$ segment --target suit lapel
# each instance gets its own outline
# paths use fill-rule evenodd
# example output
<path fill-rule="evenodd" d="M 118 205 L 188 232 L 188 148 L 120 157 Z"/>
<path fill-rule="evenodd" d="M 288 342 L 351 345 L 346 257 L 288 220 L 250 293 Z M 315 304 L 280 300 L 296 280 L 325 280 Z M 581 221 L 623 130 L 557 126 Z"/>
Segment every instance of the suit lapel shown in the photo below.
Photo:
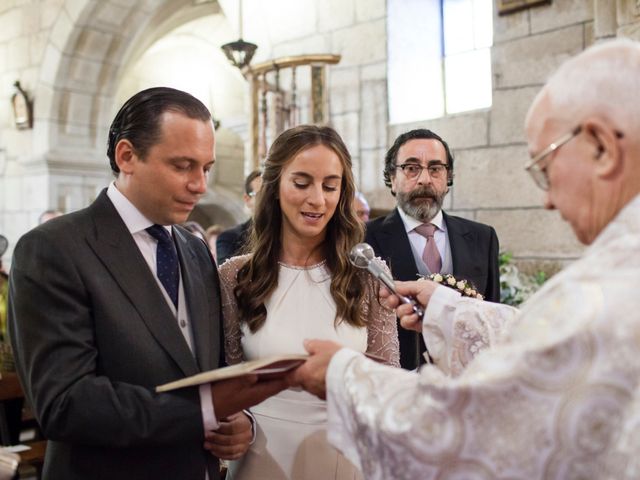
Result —
<path fill-rule="evenodd" d="M 208 370 L 214 367 L 214 362 L 211 357 L 213 336 L 211 320 L 209 316 L 210 309 L 207 301 L 208 296 L 214 295 L 214 292 L 207 292 L 202 277 L 202 272 L 199 267 L 197 257 L 184 234 L 178 229 L 174 227 L 174 237 L 177 248 L 181 266 L 181 271 L 186 301 L 190 320 L 193 327 L 193 334 L 196 357 L 201 370 Z"/>
<path fill-rule="evenodd" d="M 123 294 L 130 302 L 157 341 L 175 361 L 185 375 L 193 375 L 199 371 L 189 348 L 180 331 L 174 316 L 145 260 L 121 218 L 106 195 L 105 189 L 91 207 L 95 228 L 95 232 L 88 232 L 86 237 L 89 245 L 121 288 L 121 292 L 114 292 L 114 301 L 119 301 L 118 295 Z"/>
<path fill-rule="evenodd" d="M 392 213 L 387 216 L 383 223 L 379 233 L 378 244 L 383 251 L 383 258 L 388 261 L 395 279 L 404 281 L 409 280 L 416 280 L 418 272 L 407 233 L 404 225 L 396 207 Z"/>
<path fill-rule="evenodd" d="M 473 251 L 477 238 L 476 232 L 468 229 L 466 225 L 455 218 L 449 216 L 443 211 L 444 220 L 447 226 L 447 231 L 451 250 L 453 273 L 456 275 L 470 265 L 473 260 L 469 253 Z"/>

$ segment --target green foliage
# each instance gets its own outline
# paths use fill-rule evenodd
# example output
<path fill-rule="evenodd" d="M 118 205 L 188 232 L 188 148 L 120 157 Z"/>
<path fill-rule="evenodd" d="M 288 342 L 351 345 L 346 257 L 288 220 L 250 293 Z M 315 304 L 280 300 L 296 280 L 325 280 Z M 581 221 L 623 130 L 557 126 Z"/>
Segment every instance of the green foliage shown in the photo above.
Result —
<path fill-rule="evenodd" d="M 521 272 L 513 262 L 513 255 L 509 252 L 502 252 L 499 257 L 500 285 L 501 302 L 508 305 L 518 306 L 535 293 L 548 278 L 547 274 L 543 271 L 539 271 L 532 275 Z"/>

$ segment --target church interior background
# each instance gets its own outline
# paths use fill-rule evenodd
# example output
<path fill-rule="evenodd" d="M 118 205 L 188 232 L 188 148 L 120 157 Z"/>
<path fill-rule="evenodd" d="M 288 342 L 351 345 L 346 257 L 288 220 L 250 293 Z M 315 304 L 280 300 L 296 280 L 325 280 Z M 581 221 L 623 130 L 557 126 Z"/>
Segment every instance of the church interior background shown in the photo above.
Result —
<path fill-rule="evenodd" d="M 183 89 L 199 97 L 210 109 L 219 125 L 217 132 L 217 161 L 210 179 L 210 188 L 192 216 L 205 227 L 216 222 L 228 227 L 245 219 L 241 196 L 244 176 L 258 164 L 267 144 L 284 124 L 322 120 L 340 132 L 353 156 L 356 181 L 376 212 L 391 209 L 396 203 L 381 179 L 385 152 L 397 135 L 412 128 L 430 128 L 448 141 L 456 158 L 455 183 L 445 202 L 446 211 L 492 225 L 497 230 L 502 250 L 511 251 L 520 264 L 530 268 L 557 267 L 579 256 L 581 248 L 557 213 L 542 209 L 541 195 L 522 168 L 528 156 L 523 130 L 524 116 L 531 101 L 546 79 L 561 62 L 595 42 L 618 36 L 640 39 L 640 0 L 241 0 L 141 0 L 0 0 L 0 231 L 11 243 L 3 261 L 10 266 L 11 250 L 21 235 L 36 225 L 39 214 L 48 208 L 70 212 L 88 205 L 111 179 L 105 152 L 108 124 L 123 101 L 141 88 L 162 85 Z M 340 60 L 317 68 L 275 69 L 261 77 L 231 65 L 219 47 L 240 37 L 259 46 L 250 66 L 269 65 L 273 60 L 331 54 Z M 320 105 L 316 105 L 314 72 L 322 76 Z M 33 104 L 32 118 L 25 119 L 20 94 Z"/>

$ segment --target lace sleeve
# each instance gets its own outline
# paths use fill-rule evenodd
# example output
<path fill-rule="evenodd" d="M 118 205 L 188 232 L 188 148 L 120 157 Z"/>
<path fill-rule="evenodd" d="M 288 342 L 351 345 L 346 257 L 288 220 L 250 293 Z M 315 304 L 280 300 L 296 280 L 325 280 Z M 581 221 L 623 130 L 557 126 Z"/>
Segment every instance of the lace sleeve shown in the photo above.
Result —
<path fill-rule="evenodd" d="M 395 313 L 383 306 L 380 302 L 378 293 L 380 287 L 378 283 L 369 273 L 363 272 L 363 276 L 366 287 L 365 301 L 364 303 L 363 314 L 367 320 L 367 352 L 385 359 L 386 364 L 396 367 L 400 367 L 399 358 L 399 343 L 397 329 L 397 323 Z M 383 265 L 386 271 L 390 273 L 388 268 L 383 260 L 377 258 L 375 259 Z"/>
<path fill-rule="evenodd" d="M 226 361 L 229 365 L 239 363 L 244 360 L 241 339 L 242 335 L 237 304 L 233 291 L 237 284 L 237 273 L 247 260 L 250 255 L 245 255 L 231 258 L 219 267 L 219 274 L 221 281 L 222 306 L 224 326 L 224 337 Z"/>
<path fill-rule="evenodd" d="M 510 306 L 461 297 L 458 293 L 445 287 L 439 287 L 431 298 L 423 321 L 423 332 L 426 344 L 435 363 L 444 373 L 457 377 L 477 355 L 488 348 L 503 343 L 508 339 L 508 335 L 517 318 L 518 310 Z"/>

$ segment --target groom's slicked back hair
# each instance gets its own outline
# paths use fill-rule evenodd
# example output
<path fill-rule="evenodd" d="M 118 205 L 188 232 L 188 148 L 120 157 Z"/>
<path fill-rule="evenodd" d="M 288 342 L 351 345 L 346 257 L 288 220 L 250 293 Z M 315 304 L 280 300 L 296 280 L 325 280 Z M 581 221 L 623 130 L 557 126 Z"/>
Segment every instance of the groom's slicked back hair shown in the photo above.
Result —
<path fill-rule="evenodd" d="M 205 121 L 211 120 L 211 114 L 205 105 L 199 100 L 190 94 L 180 90 L 166 87 L 154 87 L 137 93 L 124 103 L 116 115 L 109 130 L 107 152 L 112 172 L 117 176 L 120 170 L 115 161 L 115 149 L 119 141 L 125 139 L 130 141 L 139 157 L 144 159 L 149 149 L 160 140 L 162 113 L 171 112 L 181 113 L 189 118 Z"/>

